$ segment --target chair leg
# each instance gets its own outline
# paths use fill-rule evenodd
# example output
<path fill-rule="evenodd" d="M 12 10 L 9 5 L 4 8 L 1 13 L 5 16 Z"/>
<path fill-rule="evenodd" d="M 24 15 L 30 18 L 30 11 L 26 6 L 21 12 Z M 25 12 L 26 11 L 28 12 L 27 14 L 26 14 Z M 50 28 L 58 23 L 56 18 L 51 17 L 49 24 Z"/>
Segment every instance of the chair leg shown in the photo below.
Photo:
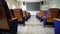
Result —
<path fill-rule="evenodd" d="M 46 27 L 46 18 L 44 18 L 44 27 Z"/>
<path fill-rule="evenodd" d="M 43 26 L 46 27 L 46 25 Z"/>
<path fill-rule="evenodd" d="M 23 23 L 23 26 L 25 26 L 25 23 Z"/>
<path fill-rule="evenodd" d="M 22 25 L 25 26 L 25 24 Z"/>
<path fill-rule="evenodd" d="M 0 34 L 2 34 L 2 31 L 0 29 Z"/>
<path fill-rule="evenodd" d="M 25 26 L 25 20 L 22 21 L 23 26 Z"/>

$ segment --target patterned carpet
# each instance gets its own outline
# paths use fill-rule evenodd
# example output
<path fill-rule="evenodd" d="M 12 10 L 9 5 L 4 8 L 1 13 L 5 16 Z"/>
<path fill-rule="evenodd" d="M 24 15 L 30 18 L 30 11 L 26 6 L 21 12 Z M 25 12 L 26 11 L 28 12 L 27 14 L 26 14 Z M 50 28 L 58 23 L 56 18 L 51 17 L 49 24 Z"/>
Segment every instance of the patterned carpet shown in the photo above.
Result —
<path fill-rule="evenodd" d="M 18 34 L 54 34 L 54 28 L 52 27 L 45 27 L 43 26 L 43 22 L 40 22 L 35 16 L 31 16 L 31 18 L 27 21 L 25 23 L 26 25 L 25 26 L 19 25 L 18 26 Z"/>

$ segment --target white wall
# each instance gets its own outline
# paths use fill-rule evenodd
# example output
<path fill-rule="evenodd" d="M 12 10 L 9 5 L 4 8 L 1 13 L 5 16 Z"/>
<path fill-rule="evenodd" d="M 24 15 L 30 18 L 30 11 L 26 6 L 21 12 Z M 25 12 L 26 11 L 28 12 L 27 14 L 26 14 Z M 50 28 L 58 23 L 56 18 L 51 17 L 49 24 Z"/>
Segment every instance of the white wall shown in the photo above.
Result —
<path fill-rule="evenodd" d="M 26 10 L 26 5 L 23 5 L 23 2 L 36 2 L 45 1 L 43 0 L 16 0 L 21 3 L 21 4 L 22 5 L 18 6 L 24 10 Z"/>
<path fill-rule="evenodd" d="M 57 1 L 59 0 L 50 0 L 49 3 L 49 7 L 52 8 L 57 8 Z"/>
<path fill-rule="evenodd" d="M 43 5 L 40 7 L 42 11 L 43 10 L 47 10 L 49 8 L 53 8 L 51 7 L 56 8 L 60 8 L 60 0 L 46 0 L 50 3 L 47 5 Z M 21 9 L 26 10 L 26 5 L 23 5 L 23 1 L 28 2 L 35 2 L 46 1 L 44 0 L 16 0 L 21 3 L 19 7 L 18 5 L 18 8 L 23 8 Z M 6 0 L 10 10 L 11 9 L 17 8 L 17 2 L 13 0 Z M 32 14 L 30 15 L 37 15 L 35 14 L 39 11 L 28 11 Z"/>
<path fill-rule="evenodd" d="M 17 2 L 13 0 L 6 0 L 6 1 L 10 10 L 11 9 L 17 8 Z"/>
<path fill-rule="evenodd" d="M 50 3 L 47 5 L 43 5 L 40 7 L 42 11 L 43 10 L 47 10 L 49 8 L 53 8 L 51 7 L 56 8 L 60 8 L 60 0 L 46 0 Z M 23 5 L 23 1 L 28 2 L 36 2 L 45 1 L 43 0 L 16 0 L 21 3 L 19 7 L 18 5 L 18 8 L 23 8 L 21 9 L 26 10 L 26 5 Z M 17 2 L 13 0 L 6 0 L 10 10 L 11 9 L 17 8 Z M 37 15 L 35 14 L 39 11 L 28 11 L 32 14 L 30 15 Z"/>
<path fill-rule="evenodd" d="M 60 0 L 57 0 L 57 8 L 59 8 L 60 10 Z"/>
<path fill-rule="evenodd" d="M 45 0 L 49 3 L 47 5 L 43 5 L 41 6 L 41 10 L 48 10 L 48 8 L 60 8 L 60 0 Z"/>
<path fill-rule="evenodd" d="M 13 0 L 6 0 L 9 7 L 9 9 L 20 8 L 22 8 L 24 12 L 25 9 L 26 11 L 26 5 L 23 5 L 23 1 L 28 2 L 32 2 L 30 1 L 37 2 L 35 1 L 39 2 L 41 0 L 23 0 L 19 1 L 21 0 L 17 1 L 20 2 L 20 6 L 18 6 L 17 2 Z M 31 13 L 31 15 L 36 15 L 37 12 L 40 12 L 38 11 L 27 11 Z"/>
<path fill-rule="evenodd" d="M 20 1 L 31 2 L 39 2 L 43 0 L 18 0 L 16 1 Z"/>
<path fill-rule="evenodd" d="M 16 0 L 19 2 L 22 2 L 20 6 L 20 8 L 23 8 L 21 9 L 26 10 L 26 5 L 23 5 L 23 3 L 24 1 L 27 2 L 39 2 L 43 0 Z M 40 12 L 38 11 L 27 11 L 31 13 L 31 15 L 36 15 L 37 12 Z"/>

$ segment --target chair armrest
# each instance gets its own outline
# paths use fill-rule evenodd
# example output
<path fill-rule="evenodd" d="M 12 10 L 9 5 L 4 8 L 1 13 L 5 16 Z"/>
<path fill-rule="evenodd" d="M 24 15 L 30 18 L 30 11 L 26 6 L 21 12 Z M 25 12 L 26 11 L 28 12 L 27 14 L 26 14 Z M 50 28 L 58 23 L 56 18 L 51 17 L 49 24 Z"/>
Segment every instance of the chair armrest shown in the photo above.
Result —
<path fill-rule="evenodd" d="M 16 20 L 18 18 L 13 18 L 8 21 L 10 22 Z"/>
<path fill-rule="evenodd" d="M 53 19 L 59 21 L 60 21 L 60 19 L 56 18 Z"/>

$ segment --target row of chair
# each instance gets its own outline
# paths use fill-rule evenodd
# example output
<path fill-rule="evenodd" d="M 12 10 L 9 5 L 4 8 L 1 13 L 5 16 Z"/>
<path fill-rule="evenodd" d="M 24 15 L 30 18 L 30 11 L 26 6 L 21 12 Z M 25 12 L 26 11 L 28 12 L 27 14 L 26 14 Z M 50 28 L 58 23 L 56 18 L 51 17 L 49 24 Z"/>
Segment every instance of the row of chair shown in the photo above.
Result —
<path fill-rule="evenodd" d="M 49 25 L 49 24 L 53 24 L 54 25 L 54 31 L 55 33 L 54 34 L 60 34 L 60 9 L 57 8 L 50 8 L 50 9 L 48 9 L 48 11 L 45 11 L 45 14 L 44 11 L 42 11 L 39 13 L 39 11 L 36 16 L 37 16 L 37 18 L 41 21 L 41 19 L 43 20 L 44 23 L 44 26 L 47 24 Z M 39 15 L 38 15 L 39 14 Z M 42 15 L 43 14 L 43 15 Z M 43 17 L 42 17 L 43 16 Z M 43 18 L 43 19 L 42 18 Z"/>
<path fill-rule="evenodd" d="M 45 11 L 42 11 L 40 12 L 40 16 L 38 16 L 40 18 L 40 21 L 43 20 L 44 24 L 45 27 L 46 25 L 54 25 L 54 18 L 57 18 L 58 17 L 59 11 L 60 9 L 57 8 L 49 8 L 48 10 Z M 37 13 L 38 14 L 38 13 Z M 37 16 L 37 15 L 36 16 Z"/>
<path fill-rule="evenodd" d="M 47 11 L 43 10 L 39 12 L 36 14 L 36 17 L 41 21 L 43 21 L 44 17 L 45 16 Z"/>
<path fill-rule="evenodd" d="M 36 16 L 38 19 L 39 20 L 40 20 L 41 14 L 41 12 L 38 12 L 36 15 Z"/>
<path fill-rule="evenodd" d="M 9 9 L 7 4 L 5 0 L 0 0 L 0 34 L 7 34 L 5 33 L 10 34 L 17 34 L 17 29 L 18 23 L 23 23 L 25 26 L 25 21 L 29 19 L 30 17 L 30 13 L 25 11 L 22 11 L 22 9 Z"/>
<path fill-rule="evenodd" d="M 18 18 L 18 22 L 21 24 L 25 25 L 25 21 L 27 21 L 30 17 L 30 13 L 26 11 L 22 11 L 22 9 L 10 9 L 11 18 L 17 17 Z"/>

